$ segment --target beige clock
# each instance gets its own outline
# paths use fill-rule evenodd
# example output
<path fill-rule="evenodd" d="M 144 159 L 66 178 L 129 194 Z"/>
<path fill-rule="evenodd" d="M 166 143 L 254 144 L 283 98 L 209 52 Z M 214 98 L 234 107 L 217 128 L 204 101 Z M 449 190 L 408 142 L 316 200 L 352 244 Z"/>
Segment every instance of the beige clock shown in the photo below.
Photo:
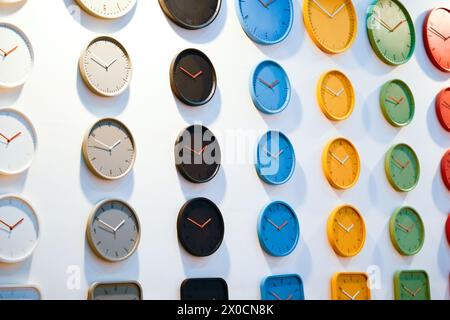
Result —
<path fill-rule="evenodd" d="M 87 12 L 92 15 L 99 18 L 108 19 L 114 19 L 119 18 L 125 15 L 133 9 L 136 4 L 137 0 L 76 0 L 79 5 Z"/>

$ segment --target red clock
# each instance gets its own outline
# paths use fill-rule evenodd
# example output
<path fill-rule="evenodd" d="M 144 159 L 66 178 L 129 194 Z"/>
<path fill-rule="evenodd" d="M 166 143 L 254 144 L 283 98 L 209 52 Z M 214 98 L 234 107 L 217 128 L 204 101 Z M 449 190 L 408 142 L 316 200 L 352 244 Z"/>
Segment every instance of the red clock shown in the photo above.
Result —
<path fill-rule="evenodd" d="M 424 24 L 423 31 L 424 44 L 428 55 L 433 64 L 442 71 L 446 72 L 450 72 L 450 9 L 441 7 L 442 8 L 436 8 L 431 11 L 427 17 Z"/>
<path fill-rule="evenodd" d="M 449 214 L 447 219 L 446 226 L 446 234 L 449 245 L 450 243 L 450 214 Z"/>
<path fill-rule="evenodd" d="M 436 99 L 436 113 L 439 120 L 442 126 L 446 131 L 450 132 L 450 86 L 449 88 L 443 89 L 438 95 Z M 449 54 L 450 56 L 450 51 Z"/>
<path fill-rule="evenodd" d="M 441 173 L 443 181 L 449 191 L 450 191 L 450 150 L 448 150 L 442 159 L 441 164 Z"/>

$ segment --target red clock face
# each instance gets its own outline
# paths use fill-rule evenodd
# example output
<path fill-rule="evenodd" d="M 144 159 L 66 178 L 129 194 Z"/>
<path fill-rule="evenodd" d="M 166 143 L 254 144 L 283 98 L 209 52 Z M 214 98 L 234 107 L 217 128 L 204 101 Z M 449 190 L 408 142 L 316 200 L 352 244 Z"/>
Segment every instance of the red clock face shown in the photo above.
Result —
<path fill-rule="evenodd" d="M 424 44 L 429 57 L 433 64 L 439 69 L 445 72 L 450 72 L 450 9 L 446 8 L 436 8 L 429 13 L 424 25 Z"/>
<path fill-rule="evenodd" d="M 449 191 L 450 191 L 450 150 L 448 150 L 442 159 L 441 164 L 441 172 L 443 181 Z"/>
<path fill-rule="evenodd" d="M 449 213 L 448 218 L 446 224 L 446 233 L 447 239 L 450 245 L 450 215 Z"/>
<path fill-rule="evenodd" d="M 436 113 L 439 120 L 442 126 L 446 131 L 450 132 L 450 87 L 441 91 L 438 95 L 436 99 Z M 450 56 L 450 51 L 449 54 Z"/>

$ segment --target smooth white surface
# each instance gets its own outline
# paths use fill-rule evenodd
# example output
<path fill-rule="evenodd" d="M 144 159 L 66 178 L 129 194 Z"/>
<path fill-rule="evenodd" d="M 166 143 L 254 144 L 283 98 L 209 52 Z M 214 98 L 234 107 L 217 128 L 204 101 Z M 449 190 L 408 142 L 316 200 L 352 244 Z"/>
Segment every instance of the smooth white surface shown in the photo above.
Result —
<path fill-rule="evenodd" d="M 14 266 L 0 265 L 0 283 L 33 283 L 41 288 L 44 299 L 86 299 L 89 285 L 96 281 L 138 280 L 142 284 L 145 299 L 179 299 L 179 285 L 186 277 L 217 276 L 227 279 L 231 299 L 259 299 L 259 284 L 266 275 L 296 272 L 304 278 L 306 299 L 329 299 L 331 274 L 338 271 L 365 271 L 374 264 L 380 268 L 380 289 L 372 291 L 374 299 L 393 299 L 393 272 L 404 269 L 425 269 L 430 274 L 432 295 L 436 299 L 449 299 L 450 249 L 444 234 L 444 226 L 450 207 L 450 197 L 440 178 L 439 164 L 445 150 L 450 147 L 449 136 L 439 125 L 435 115 L 434 98 L 441 89 L 450 85 L 449 76 L 436 70 L 426 56 L 421 35 L 422 24 L 428 10 L 435 6 L 448 4 L 447 0 L 404 0 L 416 24 L 418 39 L 416 53 L 408 64 L 395 68 L 382 64 L 372 51 L 365 30 L 365 13 L 370 0 L 355 0 L 359 21 L 358 37 L 351 50 L 341 55 L 327 56 L 316 48 L 305 32 L 301 14 L 301 0 L 295 0 L 295 22 L 291 33 L 285 41 L 272 47 L 257 46 L 247 38 L 238 22 L 233 1 L 225 0 L 219 18 L 208 28 L 197 31 L 184 31 L 166 20 L 156 1 L 139 1 L 135 10 L 121 20 L 111 22 L 99 20 L 77 11 L 72 0 L 56 1 L 28 0 L 25 5 L 0 7 L 0 19 L 20 26 L 31 38 L 37 59 L 34 71 L 24 88 L 0 92 L 0 106 L 13 106 L 28 114 L 37 129 L 40 147 L 29 172 L 15 177 L 0 177 L 0 193 L 20 193 L 34 205 L 41 219 L 41 241 L 32 259 Z M 142 224 L 142 237 L 139 250 L 129 261 L 114 265 L 103 263 L 93 255 L 85 239 L 85 227 L 89 213 L 100 199 L 115 197 L 125 200 L 136 209 Z M 125 122 L 135 136 L 139 151 L 134 171 L 122 181 L 104 182 L 94 177 L 83 164 L 81 146 L 84 133 L 95 120 L 104 116 L 114 116 Z M 85 44 L 98 34 L 111 34 L 125 45 L 131 56 L 135 70 L 130 90 L 120 97 L 111 99 L 99 98 L 88 91 L 78 73 L 78 57 Z M 192 185 L 177 175 L 173 157 L 173 148 L 178 132 L 199 119 L 220 137 L 228 129 L 242 136 L 250 132 L 254 139 L 251 145 L 229 138 L 220 140 L 226 163 L 217 177 L 206 185 Z M 177 244 L 176 221 L 179 210 L 186 200 L 198 196 L 210 197 L 221 208 L 226 224 L 225 242 L 217 254 L 205 259 L 192 258 Z M 208 105 L 195 109 L 183 106 L 172 95 L 169 82 L 169 69 L 172 58 L 180 51 L 189 47 L 201 49 L 212 59 L 218 75 L 218 92 Z M 249 160 L 240 164 L 228 164 L 236 152 L 253 154 L 258 134 L 269 128 L 281 130 L 288 135 L 296 150 L 297 168 L 292 180 L 287 185 L 271 187 L 261 182 Z M 257 220 L 261 210 L 272 200 L 286 200 L 296 211 L 300 221 L 301 239 L 296 250 L 287 258 L 271 258 L 264 254 L 258 243 Z M 267 116 L 257 111 L 252 102 L 248 87 L 250 72 L 257 63 L 268 58 L 278 61 L 288 72 L 293 88 L 293 98 L 288 108 L 279 115 Z M 357 257 L 350 259 L 337 258 L 327 240 L 325 223 L 333 209 L 344 202 L 355 205 L 364 216 L 368 232 L 365 247 Z M 327 142 L 337 136 L 345 136 L 355 143 L 361 156 L 362 166 L 361 178 L 354 189 L 344 192 L 334 191 L 326 181 L 321 168 L 322 151 Z M 315 91 L 320 75 L 331 68 L 345 71 L 353 83 L 357 94 L 354 114 L 346 121 L 334 124 L 327 120 L 317 105 Z M 388 224 L 393 211 L 401 205 L 411 205 L 421 213 L 426 229 L 426 244 L 417 256 L 405 258 L 397 254 L 389 239 Z M 410 143 L 419 155 L 422 167 L 422 176 L 418 187 L 410 194 L 399 194 L 390 187 L 384 173 L 384 155 L 391 145 L 400 142 Z M 379 90 L 384 83 L 394 77 L 407 81 L 415 95 L 417 106 L 416 116 L 411 125 L 400 130 L 390 127 L 384 119 L 378 103 Z M 67 270 L 74 271 L 70 266 L 79 266 L 82 278 L 80 290 L 69 290 Z"/>

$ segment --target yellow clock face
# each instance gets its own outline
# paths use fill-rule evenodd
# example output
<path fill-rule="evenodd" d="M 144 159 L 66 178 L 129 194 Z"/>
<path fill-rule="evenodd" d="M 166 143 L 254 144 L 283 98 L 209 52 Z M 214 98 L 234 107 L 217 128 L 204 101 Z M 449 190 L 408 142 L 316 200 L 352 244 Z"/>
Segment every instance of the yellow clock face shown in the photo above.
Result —
<path fill-rule="evenodd" d="M 368 278 L 367 274 L 363 273 L 337 273 L 333 276 L 331 284 L 332 298 L 334 300 L 371 300 L 371 295 L 370 290 L 368 286 Z"/>
<path fill-rule="evenodd" d="M 323 169 L 326 177 L 329 182 L 334 188 L 344 190 L 353 187 L 358 181 L 360 173 L 360 157 L 354 145 L 349 141 L 343 138 L 338 138 L 328 143 L 324 150 L 322 159 Z"/>
<path fill-rule="evenodd" d="M 317 96 L 319 105 L 322 111 L 327 118 L 333 121 L 341 121 L 347 119 L 353 113 L 355 102 L 355 93 L 351 82 L 342 72 L 334 70 L 322 75 L 318 83 L 317 90 Z"/>
<path fill-rule="evenodd" d="M 345 205 L 337 208 L 333 211 L 329 218 L 327 226 L 327 232 L 329 241 L 335 252 L 342 257 L 351 257 L 357 255 L 362 249 L 365 243 L 366 233 L 365 224 L 362 216 L 357 209 L 352 206 Z"/>
<path fill-rule="evenodd" d="M 357 31 L 357 17 L 355 9 L 351 0 L 304 0 L 303 14 L 305 26 L 310 36 L 316 45 L 324 52 L 332 54 L 341 53 L 349 49 L 352 45 L 356 37 Z"/>

